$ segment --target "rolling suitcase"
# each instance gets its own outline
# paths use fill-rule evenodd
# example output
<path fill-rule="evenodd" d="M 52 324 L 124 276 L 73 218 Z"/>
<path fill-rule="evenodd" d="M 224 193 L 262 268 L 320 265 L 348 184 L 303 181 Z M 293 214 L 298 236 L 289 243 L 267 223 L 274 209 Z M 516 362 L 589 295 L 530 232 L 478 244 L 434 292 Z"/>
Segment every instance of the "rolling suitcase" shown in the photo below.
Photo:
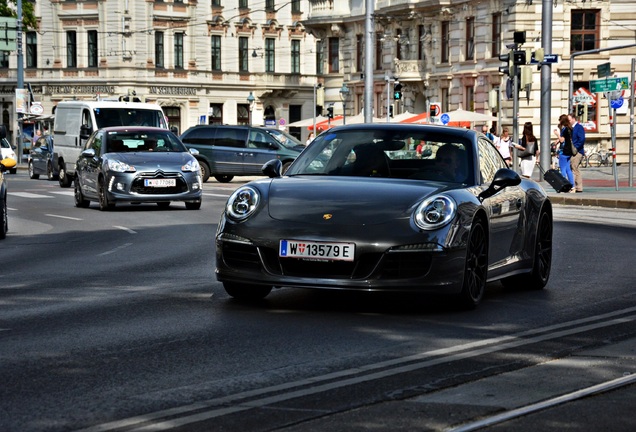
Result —
<path fill-rule="evenodd" d="M 550 169 L 544 172 L 544 170 L 540 167 L 542 173 L 545 180 L 554 188 L 557 193 L 568 192 L 572 189 L 573 185 L 558 171 L 554 169 Z"/>

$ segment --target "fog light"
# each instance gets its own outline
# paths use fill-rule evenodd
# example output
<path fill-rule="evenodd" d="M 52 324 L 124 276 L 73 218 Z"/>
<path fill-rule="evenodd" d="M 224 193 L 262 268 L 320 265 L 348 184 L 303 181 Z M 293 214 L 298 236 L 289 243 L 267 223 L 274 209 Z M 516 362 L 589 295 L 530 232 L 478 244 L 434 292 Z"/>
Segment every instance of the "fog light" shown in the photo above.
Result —
<path fill-rule="evenodd" d="M 115 184 L 115 188 L 120 191 L 124 191 L 125 189 L 125 187 L 123 183 L 119 183 L 119 182 Z"/>

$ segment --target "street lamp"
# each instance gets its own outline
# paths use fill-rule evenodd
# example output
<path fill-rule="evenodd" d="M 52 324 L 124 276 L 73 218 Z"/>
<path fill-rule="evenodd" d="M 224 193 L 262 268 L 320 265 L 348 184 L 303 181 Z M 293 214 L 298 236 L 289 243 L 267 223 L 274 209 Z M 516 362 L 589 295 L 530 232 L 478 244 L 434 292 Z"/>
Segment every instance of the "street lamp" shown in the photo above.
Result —
<path fill-rule="evenodd" d="M 247 102 L 249 103 L 248 125 L 251 126 L 252 124 L 252 112 L 255 101 L 255 98 L 252 92 L 250 92 L 247 98 Z"/>
<path fill-rule="evenodd" d="M 345 82 L 343 84 L 339 92 L 340 93 L 340 97 L 342 101 L 343 105 L 343 125 L 347 124 L 346 123 L 346 102 L 348 97 L 350 93 L 350 91 Z"/>
<path fill-rule="evenodd" d="M 322 87 L 322 83 L 315 83 L 313 87 L 313 132 L 315 136 L 317 135 L 316 130 L 316 121 L 317 113 L 316 109 L 317 105 L 317 89 L 321 88 Z"/>

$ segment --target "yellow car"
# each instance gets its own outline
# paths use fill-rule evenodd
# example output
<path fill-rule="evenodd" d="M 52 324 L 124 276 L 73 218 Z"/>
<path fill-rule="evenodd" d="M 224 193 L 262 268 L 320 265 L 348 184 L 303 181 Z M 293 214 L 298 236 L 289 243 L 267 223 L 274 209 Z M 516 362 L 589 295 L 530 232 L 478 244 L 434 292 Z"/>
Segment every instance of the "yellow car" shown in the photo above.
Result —
<path fill-rule="evenodd" d="M 17 162 L 11 158 L 5 158 L 0 161 L 0 239 L 4 239 L 8 230 L 7 203 L 6 205 L 7 189 L 6 182 L 4 178 L 4 172 L 12 169 L 16 166 Z"/>

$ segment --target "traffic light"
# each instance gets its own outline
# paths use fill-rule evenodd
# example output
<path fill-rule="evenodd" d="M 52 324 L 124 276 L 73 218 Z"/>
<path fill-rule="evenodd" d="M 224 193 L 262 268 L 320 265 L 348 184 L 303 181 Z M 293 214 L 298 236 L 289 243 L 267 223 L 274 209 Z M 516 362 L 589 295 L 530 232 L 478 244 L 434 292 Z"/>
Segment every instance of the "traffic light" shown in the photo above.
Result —
<path fill-rule="evenodd" d="M 396 100 L 398 100 L 402 99 L 402 84 L 397 81 L 394 84 L 394 97 L 392 97 Z"/>
<path fill-rule="evenodd" d="M 526 51 L 524 50 L 517 50 L 513 52 L 513 64 L 517 66 L 526 64 Z"/>
<path fill-rule="evenodd" d="M 333 119 L 334 115 L 334 113 L 333 115 L 334 110 L 333 106 L 329 106 L 327 109 L 327 116 L 329 119 Z"/>
<path fill-rule="evenodd" d="M 508 54 L 501 54 L 498 56 L 500 61 L 504 62 L 505 64 L 504 66 L 500 66 L 499 68 L 499 72 L 509 76 L 513 76 L 514 63 L 510 53 L 506 53 Z"/>

